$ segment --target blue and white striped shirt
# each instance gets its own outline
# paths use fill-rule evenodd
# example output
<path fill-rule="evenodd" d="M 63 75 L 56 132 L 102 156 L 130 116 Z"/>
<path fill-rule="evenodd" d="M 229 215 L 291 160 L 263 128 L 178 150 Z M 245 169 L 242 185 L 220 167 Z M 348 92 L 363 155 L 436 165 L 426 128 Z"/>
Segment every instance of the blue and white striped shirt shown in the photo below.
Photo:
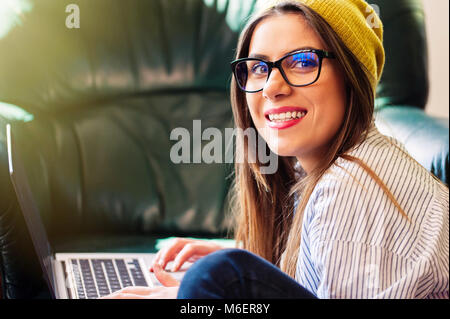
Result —
<path fill-rule="evenodd" d="M 372 123 L 366 140 L 348 154 L 360 159 L 370 167 L 386 185 L 408 216 L 410 221 L 403 217 L 393 203 L 365 170 L 356 163 L 339 158 L 326 173 L 316 186 L 309 200 L 304 213 L 300 250 L 295 278 L 299 283 L 320 298 L 449 298 L 449 192 L 447 187 L 437 181 L 420 165 L 397 149 L 392 142 L 407 152 L 400 143 L 392 138 L 382 135 Z"/>

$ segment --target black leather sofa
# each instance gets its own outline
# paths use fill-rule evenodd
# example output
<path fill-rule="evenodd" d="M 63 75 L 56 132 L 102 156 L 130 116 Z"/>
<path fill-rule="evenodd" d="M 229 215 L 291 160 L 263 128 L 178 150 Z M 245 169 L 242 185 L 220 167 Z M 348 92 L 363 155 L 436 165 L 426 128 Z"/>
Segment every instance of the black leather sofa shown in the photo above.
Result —
<path fill-rule="evenodd" d="M 15 15 L 10 31 L 0 36 L 0 103 L 0 282 L 3 298 L 31 298 L 48 297 L 38 262 L 9 177 L 5 135 L 5 123 L 11 123 L 17 145 L 23 154 L 23 159 L 51 244 L 56 251 L 155 252 L 155 240 L 169 236 L 187 236 L 215 238 L 230 236 L 231 217 L 229 213 L 227 197 L 233 174 L 233 164 L 221 163 L 174 164 L 170 159 L 170 149 L 177 142 L 169 138 L 172 130 L 181 126 L 193 134 L 193 120 L 201 120 L 202 129 L 233 127 L 229 96 L 230 67 L 239 32 L 249 14 L 255 10 L 255 1 L 149 0 L 29 0 L 22 13 Z M 386 68 L 378 91 L 377 118 L 381 131 L 399 138 L 420 163 L 448 184 L 448 123 L 424 114 L 428 91 L 426 40 L 420 1 L 377 0 L 385 26 Z M 80 28 L 66 28 L 67 4 L 78 4 L 80 11 Z"/>

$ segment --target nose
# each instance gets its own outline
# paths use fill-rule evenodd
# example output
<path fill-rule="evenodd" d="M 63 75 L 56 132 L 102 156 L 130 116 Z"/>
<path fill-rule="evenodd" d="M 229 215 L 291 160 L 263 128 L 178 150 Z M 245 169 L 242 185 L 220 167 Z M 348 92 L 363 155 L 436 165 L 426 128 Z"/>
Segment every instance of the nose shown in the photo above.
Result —
<path fill-rule="evenodd" d="M 278 68 L 273 68 L 273 69 L 263 89 L 263 97 L 270 100 L 273 100 L 290 94 L 292 89 L 290 85 L 286 82 Z"/>

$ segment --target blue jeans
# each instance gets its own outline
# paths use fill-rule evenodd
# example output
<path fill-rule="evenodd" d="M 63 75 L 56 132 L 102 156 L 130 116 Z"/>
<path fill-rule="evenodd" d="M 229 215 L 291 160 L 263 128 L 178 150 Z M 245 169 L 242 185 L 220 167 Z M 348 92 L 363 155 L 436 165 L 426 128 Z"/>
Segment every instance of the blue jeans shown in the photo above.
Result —
<path fill-rule="evenodd" d="M 277 267 L 258 256 L 245 250 L 237 249 L 224 249 L 213 253 L 202 258 L 196 262 L 188 269 L 181 282 L 177 298 L 182 299 L 195 299 L 199 298 L 204 299 L 247 299 L 258 298 L 262 299 L 291 298 L 310 299 L 316 297 Z"/>

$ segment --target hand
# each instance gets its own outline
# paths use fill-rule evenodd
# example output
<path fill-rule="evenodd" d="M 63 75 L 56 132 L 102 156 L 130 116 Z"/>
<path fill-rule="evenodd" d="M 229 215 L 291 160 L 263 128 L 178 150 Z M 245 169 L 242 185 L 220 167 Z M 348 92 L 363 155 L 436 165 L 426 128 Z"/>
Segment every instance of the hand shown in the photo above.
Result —
<path fill-rule="evenodd" d="M 159 251 L 155 257 L 150 271 L 154 271 L 155 265 L 159 264 L 163 269 L 166 267 L 167 263 L 173 260 L 172 272 L 178 271 L 186 261 L 194 262 L 202 257 L 218 250 L 223 249 L 223 247 L 210 241 L 189 239 L 185 238 L 175 238 L 172 242 Z"/>
<path fill-rule="evenodd" d="M 113 293 L 109 295 L 103 297 L 100 299 L 176 299 L 180 283 L 168 273 L 164 271 L 160 265 L 156 264 L 153 268 L 155 275 L 158 280 L 163 286 L 161 287 L 127 287 Z"/>
<path fill-rule="evenodd" d="M 102 297 L 99 299 L 176 299 L 179 287 L 167 287 L 161 286 L 163 287 L 127 287 L 113 293 L 107 296 Z"/>

